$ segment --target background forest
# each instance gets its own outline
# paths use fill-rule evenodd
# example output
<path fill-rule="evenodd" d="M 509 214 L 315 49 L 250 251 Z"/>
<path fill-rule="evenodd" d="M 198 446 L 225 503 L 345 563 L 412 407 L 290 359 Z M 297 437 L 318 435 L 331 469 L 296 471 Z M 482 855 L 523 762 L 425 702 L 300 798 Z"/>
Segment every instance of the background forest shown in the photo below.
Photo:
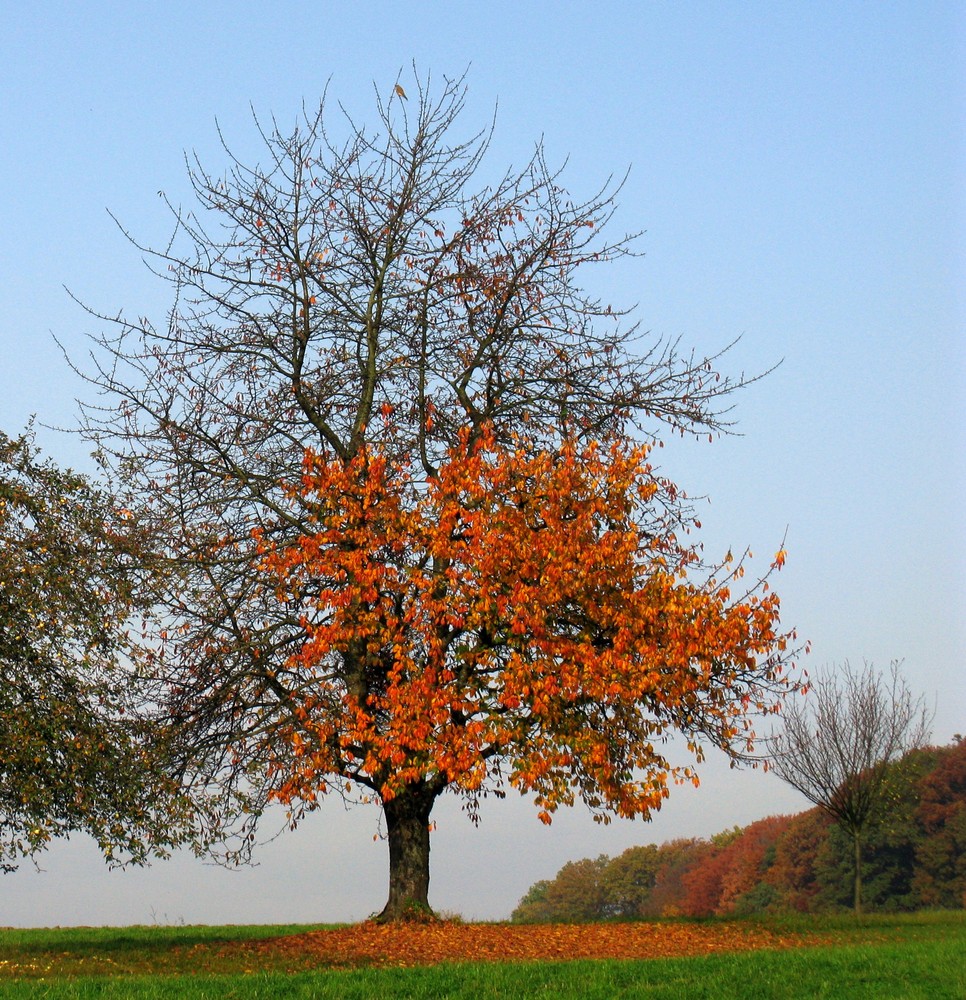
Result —
<path fill-rule="evenodd" d="M 604 855 L 566 863 L 552 880 L 537 881 L 511 914 L 514 922 L 581 921 L 636 917 L 737 915 L 786 910 L 817 912 L 849 909 L 851 902 L 851 849 L 848 836 L 818 807 L 792 816 L 774 816 L 723 832 L 708 840 L 696 838 L 632 847 L 612 859 Z M 869 827 L 863 869 L 865 907 L 871 911 L 909 911 L 924 908 L 966 908 L 966 737 L 958 736 L 950 746 L 913 751 L 891 766 L 889 805 Z"/>

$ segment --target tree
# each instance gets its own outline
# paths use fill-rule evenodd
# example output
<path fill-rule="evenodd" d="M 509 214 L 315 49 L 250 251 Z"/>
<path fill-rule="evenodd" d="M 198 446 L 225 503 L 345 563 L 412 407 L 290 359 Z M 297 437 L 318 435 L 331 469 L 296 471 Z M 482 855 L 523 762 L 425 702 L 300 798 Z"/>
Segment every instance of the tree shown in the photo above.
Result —
<path fill-rule="evenodd" d="M 697 838 L 679 838 L 661 844 L 658 850 L 658 863 L 653 887 L 644 902 L 641 915 L 647 917 L 679 916 L 683 913 L 686 905 L 687 889 L 684 881 L 689 872 L 699 865 L 714 849 L 708 841 Z"/>
<path fill-rule="evenodd" d="M 773 858 L 777 842 L 790 826 L 790 818 L 783 816 L 771 816 L 755 822 L 744 828 L 735 840 L 723 848 L 721 853 L 726 862 L 721 881 L 721 892 L 714 910 L 717 915 L 732 913 L 748 903 L 742 901 L 761 884 Z"/>
<path fill-rule="evenodd" d="M 660 858 L 659 849 L 655 844 L 630 847 L 610 861 L 601 876 L 601 881 L 605 894 L 607 915 L 620 918 L 631 918 L 640 916 L 644 905 L 655 883 Z"/>
<path fill-rule="evenodd" d="M 887 776 L 888 798 L 863 838 L 863 906 L 880 911 L 913 911 L 919 906 L 914 881 L 918 849 L 923 840 L 923 831 L 917 815 L 924 779 L 935 767 L 937 762 L 935 749 L 927 748 L 915 750 L 892 763 Z"/>
<path fill-rule="evenodd" d="M 785 833 L 776 844 L 774 862 L 767 871 L 766 882 L 776 889 L 777 905 L 781 908 L 805 912 L 815 911 L 818 889 L 817 874 L 819 867 L 819 854 L 827 838 L 832 822 L 827 812 L 816 807 L 794 817 Z"/>
<path fill-rule="evenodd" d="M 383 804 L 394 874 L 390 899 L 422 899 L 427 889 L 430 811 L 441 792 L 450 788 L 474 803 L 481 788 L 504 782 L 534 796 L 543 821 L 578 792 L 597 815 L 646 816 L 661 805 L 672 768 L 655 744 L 671 726 L 728 747 L 743 730 L 744 698 L 766 697 L 747 658 L 770 655 L 775 640 L 773 595 L 731 603 L 721 591 L 680 581 L 694 554 L 674 544 L 662 520 L 646 517 L 658 488 L 645 462 L 646 448 L 562 445 L 556 452 L 508 452 L 486 435 L 475 448 L 461 442 L 429 482 L 408 480 L 405 470 L 367 452 L 348 465 L 309 454 L 296 497 L 302 506 L 311 498 L 314 528 L 288 547 L 265 546 L 264 581 L 278 581 L 277 599 L 300 613 L 306 641 L 274 674 L 284 678 L 292 722 L 277 725 L 272 739 L 295 749 L 296 760 L 278 763 L 288 777 L 274 792 L 281 801 L 310 801 L 332 775 L 363 786 Z"/>
<path fill-rule="evenodd" d="M 598 921 L 603 917 L 605 896 L 601 884 L 601 877 L 608 860 L 606 856 L 602 855 L 595 859 L 584 859 L 566 863 L 548 885 L 543 902 L 547 914 L 542 920 L 568 923 Z"/>
<path fill-rule="evenodd" d="M 922 783 L 917 815 L 923 836 L 917 846 L 914 885 L 920 905 L 936 908 L 966 907 L 966 738 L 957 735 L 950 746 L 939 750 L 936 766 Z"/>
<path fill-rule="evenodd" d="M 685 916 L 694 917 L 708 917 L 715 913 L 719 905 L 722 891 L 722 881 L 727 871 L 728 859 L 724 849 L 708 842 L 702 850 L 695 851 L 692 857 L 690 866 L 681 876 L 682 897 L 679 904 L 680 913 Z"/>
<path fill-rule="evenodd" d="M 179 842 L 172 792 L 149 753 L 148 736 L 138 717 L 136 676 L 125 658 L 130 649 L 125 627 L 150 591 L 150 563 L 144 530 L 130 511 L 81 476 L 40 460 L 29 432 L 13 440 L 0 432 L 0 785 L 0 870 L 13 870 L 18 859 L 35 855 L 54 837 L 78 830 L 91 833 L 110 862 L 140 861 Z"/>
<path fill-rule="evenodd" d="M 778 775 L 826 812 L 848 835 L 852 843 L 853 905 L 856 914 L 861 913 L 863 835 L 887 802 L 890 788 L 891 763 L 928 741 L 930 718 L 922 698 L 914 699 L 900 672 L 900 664 L 894 661 L 887 680 L 868 662 L 861 671 L 853 671 L 847 662 L 841 670 L 824 674 L 811 684 L 808 702 L 790 701 L 783 710 L 783 728 L 772 740 L 772 765 Z"/>
<path fill-rule="evenodd" d="M 116 332 L 97 336 L 100 362 L 89 378 L 119 406 L 87 412 L 87 428 L 120 474 L 150 497 L 181 575 L 164 600 L 164 633 L 153 661 L 181 780 L 202 806 L 208 843 L 232 837 L 230 858 L 246 858 L 258 818 L 271 800 L 287 802 L 293 824 L 324 792 L 375 797 L 383 807 L 391 857 L 387 918 L 428 907 L 429 812 L 444 789 L 461 793 L 474 817 L 480 797 L 508 783 L 535 795 L 543 820 L 577 792 L 600 814 L 646 815 L 664 799 L 668 777 L 693 774 L 666 761 L 656 745 L 671 728 L 684 731 L 696 756 L 708 739 L 736 757 L 747 751 L 753 713 L 768 708 L 783 688 L 790 635 L 778 630 L 778 600 L 758 585 L 732 598 L 742 566 L 728 562 L 702 572 L 697 549 L 679 541 L 696 525 L 683 494 L 655 474 L 631 434 L 653 439 L 660 424 L 693 434 L 725 430 L 729 396 L 751 380 L 720 375 L 713 359 L 681 356 L 675 343 L 643 340 L 622 313 L 598 302 L 577 283 L 577 271 L 633 253 L 632 237 L 604 238 L 616 191 L 573 202 L 537 150 L 525 167 L 472 190 L 489 135 L 451 140 L 464 100 L 462 81 L 446 81 L 439 97 L 417 80 L 409 101 L 377 99 L 380 133 L 348 123 L 348 140 L 336 143 L 325 104 L 293 132 L 263 131 L 268 167 L 233 166 L 223 179 L 189 166 L 199 210 L 176 214 L 176 233 L 163 252 L 143 248 L 175 286 L 175 305 L 165 329 L 112 316 Z"/>
<path fill-rule="evenodd" d="M 539 880 L 530 887 L 511 915 L 511 921 L 521 923 L 541 923 L 552 922 L 556 919 L 548 899 L 549 890 L 552 883 L 548 880 Z"/>

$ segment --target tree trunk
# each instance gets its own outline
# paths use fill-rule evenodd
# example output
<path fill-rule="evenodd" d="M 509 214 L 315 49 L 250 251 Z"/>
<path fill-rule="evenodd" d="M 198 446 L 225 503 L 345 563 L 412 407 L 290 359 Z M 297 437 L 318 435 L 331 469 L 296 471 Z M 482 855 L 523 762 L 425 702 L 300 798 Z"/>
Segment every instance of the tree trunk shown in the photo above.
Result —
<path fill-rule="evenodd" d="M 862 895 L 862 853 L 861 836 L 858 831 L 853 831 L 854 853 L 854 892 L 853 896 L 854 906 L 854 912 L 857 916 L 861 914 L 862 910 L 861 893 Z"/>
<path fill-rule="evenodd" d="M 406 920 L 432 919 L 434 915 L 428 903 L 430 836 L 429 818 L 436 797 L 423 782 L 407 785 L 403 792 L 383 803 L 389 846 L 389 898 L 383 910 L 376 919 L 382 922 Z"/>

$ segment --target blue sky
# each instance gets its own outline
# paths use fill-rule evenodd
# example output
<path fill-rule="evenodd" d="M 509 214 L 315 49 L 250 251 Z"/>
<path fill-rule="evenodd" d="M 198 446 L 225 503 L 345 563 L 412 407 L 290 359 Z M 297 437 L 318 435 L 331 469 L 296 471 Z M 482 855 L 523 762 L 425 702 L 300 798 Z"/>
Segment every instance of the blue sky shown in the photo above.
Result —
<path fill-rule="evenodd" d="M 788 563 L 777 582 L 786 621 L 812 642 L 809 670 L 831 662 L 904 659 L 908 682 L 936 705 L 936 742 L 966 731 L 966 536 L 961 501 L 966 485 L 966 7 L 960 3 L 604 3 L 329 3 L 0 4 L 0 183 L 5 196 L 0 241 L 0 428 L 14 434 L 34 412 L 41 423 L 70 427 L 83 389 L 52 338 L 83 364 L 85 333 L 98 329 L 63 289 L 103 311 L 162 317 L 170 302 L 106 212 L 148 244 L 159 245 L 169 233 L 161 189 L 176 203 L 189 201 L 183 155 L 193 150 L 215 171 L 225 165 L 214 122 L 244 161 L 260 153 L 251 110 L 293 125 L 304 101 L 311 109 L 325 88 L 362 122 L 373 118 L 373 85 L 385 98 L 399 74 L 469 75 L 464 132 L 482 126 L 499 107 L 488 170 L 522 163 L 542 135 L 552 164 L 569 158 L 564 182 L 579 197 L 630 167 L 615 226 L 640 231 L 643 256 L 595 276 L 595 291 L 616 304 L 637 303 L 642 327 L 708 353 L 741 336 L 726 365 L 732 371 L 780 367 L 736 401 L 740 435 L 703 445 L 671 440 L 660 456 L 666 472 L 702 501 L 703 539 L 709 554 L 746 546 L 769 556 L 787 533 Z M 255 870 L 229 873 L 183 857 L 142 872 L 108 873 L 85 838 L 73 838 L 4 882 L 0 924 L 38 924 L 356 919 L 382 907 L 387 863 L 374 812 L 346 813 L 333 801 L 300 830 L 267 846 Z M 772 776 L 734 772 L 712 759 L 699 790 L 677 789 L 654 822 L 596 825 L 578 808 L 543 827 L 526 801 L 487 802 L 478 830 L 454 807 L 440 808 L 434 843 L 431 901 L 473 917 L 505 917 L 532 881 L 552 876 L 565 861 L 677 836 L 701 835 L 807 804 Z M 85 447 L 71 436 L 42 429 L 40 442 L 61 463 L 88 466 Z"/>

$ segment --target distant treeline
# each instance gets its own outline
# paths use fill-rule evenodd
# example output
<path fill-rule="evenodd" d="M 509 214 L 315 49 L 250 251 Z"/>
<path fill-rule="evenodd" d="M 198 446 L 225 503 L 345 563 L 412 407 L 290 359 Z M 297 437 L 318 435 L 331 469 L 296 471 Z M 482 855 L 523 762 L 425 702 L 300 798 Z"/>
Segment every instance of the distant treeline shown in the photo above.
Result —
<path fill-rule="evenodd" d="M 709 839 L 684 839 L 630 848 L 618 856 L 574 861 L 565 865 L 553 880 L 534 883 L 511 916 L 516 922 L 581 921 L 634 917 L 735 915 L 786 910 L 817 912 L 852 908 L 852 841 L 818 808 L 795 815 L 765 818 L 744 828 L 737 827 Z M 914 751 L 891 767 L 889 804 L 867 832 L 863 873 L 865 909 L 872 911 L 909 911 L 924 908 L 966 908 L 966 738 L 958 736 L 951 746 Z"/>

